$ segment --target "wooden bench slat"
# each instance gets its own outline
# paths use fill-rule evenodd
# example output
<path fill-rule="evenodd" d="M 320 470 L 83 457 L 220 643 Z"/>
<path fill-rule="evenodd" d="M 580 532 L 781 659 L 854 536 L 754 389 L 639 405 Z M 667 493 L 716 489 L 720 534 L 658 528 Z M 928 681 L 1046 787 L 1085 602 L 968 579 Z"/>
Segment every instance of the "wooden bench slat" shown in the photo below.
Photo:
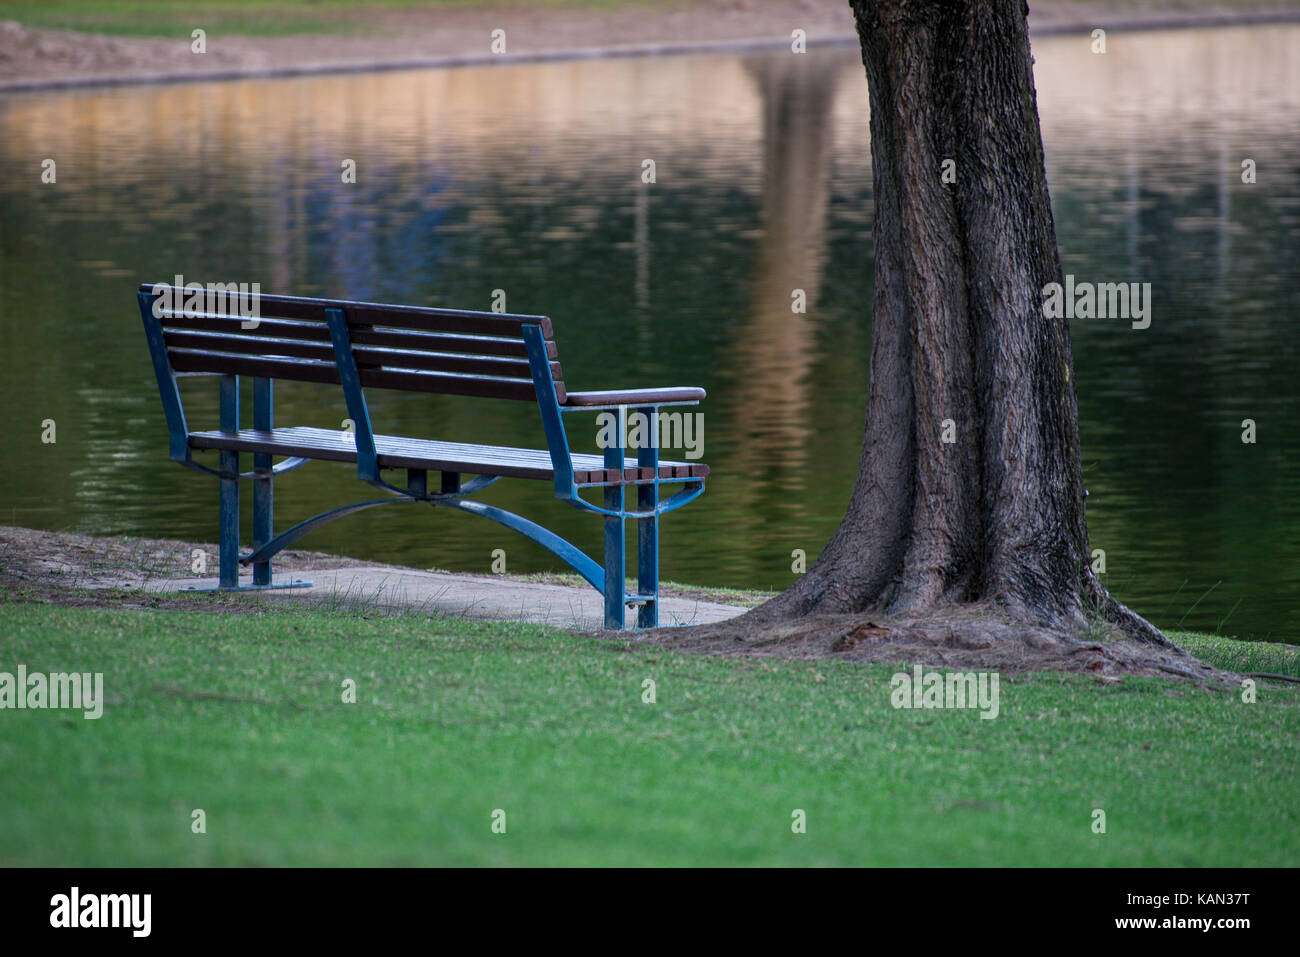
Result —
<path fill-rule="evenodd" d="M 340 382 L 337 366 L 332 363 L 311 360 L 290 358 L 272 358 L 261 356 L 245 356 L 207 351 L 174 348 L 168 350 L 168 356 L 175 372 L 213 372 L 335 384 Z"/>
<path fill-rule="evenodd" d="M 390 330 L 358 327 L 350 331 L 353 344 L 382 346 L 396 348 L 519 358 L 527 358 L 526 346 L 521 338 L 444 334 L 404 330 Z M 242 328 L 243 319 L 235 316 L 210 314 L 188 315 L 163 311 L 162 322 L 167 331 L 181 329 L 228 333 L 256 337 L 330 343 L 331 339 L 327 325 L 323 322 L 264 318 L 252 329 Z M 558 355 L 555 341 L 546 341 L 548 358 L 555 359 Z"/>
<path fill-rule="evenodd" d="M 530 401 L 536 401 L 536 391 L 531 379 L 499 378 L 418 371 L 403 371 L 387 368 L 362 367 L 358 370 L 361 386 L 399 390 Z M 168 353 L 174 370 L 180 372 L 211 372 L 323 383 L 340 383 L 338 369 L 333 363 L 293 357 L 280 358 L 172 348 Z M 563 403 L 565 392 L 563 382 L 555 382 L 557 401 Z"/>
<path fill-rule="evenodd" d="M 527 324 L 540 325 L 544 339 L 553 339 L 553 328 L 549 318 L 542 316 L 514 315 L 451 310 L 422 309 L 414 307 L 398 307 L 373 304 L 352 304 L 346 310 L 349 325 L 377 326 L 442 333 L 458 333 L 493 336 L 522 335 L 521 326 Z"/>
<path fill-rule="evenodd" d="M 554 478 L 550 455 L 548 451 L 426 440 L 376 434 L 374 438 L 380 466 L 394 468 L 412 468 L 548 480 Z M 289 455 L 348 462 L 356 460 L 355 441 L 351 433 L 308 427 L 293 427 L 269 430 L 244 429 L 237 432 L 205 431 L 189 433 L 189 444 L 195 449 L 220 449 L 278 455 Z M 638 465 L 635 458 L 624 458 L 624 471 L 605 469 L 603 455 L 573 454 L 575 480 L 582 484 L 594 482 L 627 483 L 654 478 L 654 470 Z M 660 475 L 664 478 L 664 469 L 683 468 L 694 472 L 693 477 L 707 477 L 708 467 L 699 463 L 660 463 Z"/>
<path fill-rule="evenodd" d="M 161 320 L 164 330 L 181 329 L 233 333 L 271 338 L 323 342 L 329 343 L 331 339 L 328 327 L 324 322 L 312 322 L 267 318 L 261 318 L 254 329 L 243 329 L 242 324 L 245 320 L 239 317 L 214 314 L 188 315 L 163 311 Z"/>
<path fill-rule="evenodd" d="M 443 353 L 401 351 L 372 346 L 354 346 L 353 354 L 358 366 L 375 365 L 396 368 L 526 379 L 531 383 L 531 368 L 527 359 L 520 359 L 459 355 Z M 563 378 L 561 366 L 558 362 L 550 362 L 550 369 L 553 379 L 558 382 Z"/>
<path fill-rule="evenodd" d="M 326 321 L 326 309 L 341 308 L 346 312 L 350 324 L 391 326 L 397 328 L 442 332 L 519 336 L 523 324 L 539 324 L 546 339 L 553 339 L 553 330 L 549 317 L 520 314 L 509 314 L 327 299 L 262 294 L 258 301 L 260 316 L 271 318 Z M 152 295 L 155 285 L 172 289 L 173 302 L 184 306 L 186 291 L 166 283 L 142 283 L 138 290 Z"/>
<path fill-rule="evenodd" d="M 259 355 L 269 358 L 282 357 L 306 358 L 333 364 L 335 356 L 332 344 L 328 340 L 324 342 L 284 338 L 243 336 L 211 331 L 164 329 L 164 340 L 170 351 L 178 349 L 205 352 L 229 352 Z"/>
<path fill-rule="evenodd" d="M 444 353 L 402 351 L 374 346 L 354 346 L 353 353 L 359 366 L 373 366 L 464 374 L 474 374 L 532 380 L 528 359 L 460 355 Z M 333 364 L 335 356 L 332 344 L 201 331 L 165 330 L 164 339 L 170 348 L 259 355 L 269 358 L 281 356 L 312 359 Z M 558 362 L 551 362 L 552 378 L 562 380 L 562 369 Z"/>
<path fill-rule="evenodd" d="M 508 357 L 527 357 L 527 349 L 522 339 L 429 333 L 405 330 L 387 330 L 359 327 L 350 331 L 352 342 L 357 345 L 374 345 L 398 348 Z M 557 359 L 557 347 L 555 341 L 546 341 L 548 358 Z"/>

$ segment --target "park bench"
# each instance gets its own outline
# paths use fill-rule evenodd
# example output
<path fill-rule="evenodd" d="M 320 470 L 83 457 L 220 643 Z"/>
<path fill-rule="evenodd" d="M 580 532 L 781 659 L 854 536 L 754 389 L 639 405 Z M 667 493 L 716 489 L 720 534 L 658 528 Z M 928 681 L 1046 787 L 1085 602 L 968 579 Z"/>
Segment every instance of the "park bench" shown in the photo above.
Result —
<path fill-rule="evenodd" d="M 185 308 L 182 289 L 159 283 L 139 286 L 138 302 L 170 434 L 170 458 L 187 467 L 219 477 L 219 576 L 214 591 L 290 587 L 308 582 L 272 582 L 271 559 L 276 553 L 323 524 L 361 510 L 390 503 L 426 503 L 482 516 L 516 531 L 555 554 L 604 595 L 605 627 L 624 628 L 624 608 L 638 606 L 637 626 L 657 626 L 659 518 L 702 494 L 709 469 L 700 462 L 660 461 L 657 441 L 629 456 L 622 433 L 602 454 L 577 454 L 570 449 L 563 420 L 568 413 L 637 409 L 653 422 L 660 407 L 697 405 L 705 390 L 684 387 L 594 392 L 566 391 L 550 318 L 336 300 L 262 295 L 257 320 L 246 319 L 236 308 Z M 374 432 L 366 398 L 369 388 L 533 402 L 539 412 L 544 450 L 458 443 Z M 273 478 L 315 460 L 355 462 L 359 479 L 386 492 L 386 497 L 361 501 L 323 512 L 275 535 L 273 525 Z M 557 534 L 521 516 L 470 498 L 504 477 L 552 482 L 556 499 L 604 519 L 604 566 Z M 274 424 L 273 385 L 275 379 L 340 384 L 353 427 L 351 431 Z M 219 429 L 190 431 L 176 380 L 187 375 L 219 375 Z M 239 480 L 253 482 L 253 544 L 250 552 L 240 554 Z M 637 522 L 638 579 L 635 595 L 625 587 L 625 520 Z M 253 428 L 242 427 L 239 376 L 253 377 Z M 193 459 L 193 452 L 214 449 L 220 458 L 216 470 Z M 253 566 L 252 585 L 239 585 L 239 565 Z M 405 486 L 391 484 L 383 473 L 405 469 Z M 604 496 L 598 505 L 580 496 L 583 489 L 600 489 Z M 242 453 L 252 454 L 252 471 L 240 472 Z M 428 472 L 441 474 L 437 486 L 430 486 Z M 663 498 L 661 486 L 681 485 Z"/>

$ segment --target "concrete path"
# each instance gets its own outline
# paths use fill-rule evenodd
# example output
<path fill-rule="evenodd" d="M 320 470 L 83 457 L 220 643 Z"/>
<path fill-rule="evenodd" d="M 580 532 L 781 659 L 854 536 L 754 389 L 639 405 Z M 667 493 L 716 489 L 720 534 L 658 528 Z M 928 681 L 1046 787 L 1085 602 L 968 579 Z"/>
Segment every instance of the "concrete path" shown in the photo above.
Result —
<path fill-rule="evenodd" d="M 592 588 L 516 581 L 503 578 L 433 573 L 392 566 L 357 566 L 276 575 L 276 582 L 304 579 L 312 582 L 311 588 L 288 588 L 251 592 L 275 600 L 309 600 L 315 603 L 351 607 L 370 605 L 382 610 L 401 608 L 426 614 L 526 621 L 587 630 L 604 628 L 603 598 Z M 691 599 L 660 596 L 659 625 L 710 623 L 734 617 L 747 610 L 741 607 Z M 213 586 L 213 578 L 199 579 L 166 579 L 147 582 L 143 587 L 152 592 L 174 592 L 186 588 Z M 635 609 L 628 609 L 628 622 L 634 621 Z"/>

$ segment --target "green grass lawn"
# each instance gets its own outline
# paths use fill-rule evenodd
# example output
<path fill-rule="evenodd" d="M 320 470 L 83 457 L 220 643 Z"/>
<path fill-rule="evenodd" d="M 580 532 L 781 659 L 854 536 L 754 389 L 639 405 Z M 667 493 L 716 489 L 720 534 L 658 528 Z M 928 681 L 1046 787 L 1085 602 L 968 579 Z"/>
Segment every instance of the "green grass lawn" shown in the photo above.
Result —
<path fill-rule="evenodd" d="M 354 33 L 366 23 L 356 15 L 377 9 L 514 6 L 596 9 L 626 6 L 633 0 L 0 0 L 0 19 L 16 20 L 29 27 L 55 28 L 120 35 L 164 36 L 188 36 L 194 27 L 202 27 L 211 34 L 270 35 L 329 33 Z M 678 0 L 635 0 L 643 5 L 669 5 Z"/>
<path fill-rule="evenodd" d="M 1243 704 L 1239 694 L 1132 677 L 1114 686 L 1062 675 L 1002 676 L 1000 716 L 983 721 L 976 711 L 895 711 L 888 700 L 892 667 L 691 657 L 534 626 L 291 609 L 250 613 L 87 609 L 0 601 L 0 671 L 102 671 L 107 702 L 99 721 L 66 710 L 0 710 L 0 865 L 939 865 L 1293 865 L 1300 861 L 1300 798 L 1297 775 L 1300 691 L 1261 681 L 1257 703 Z M 1186 642 L 1215 663 L 1297 674 L 1297 650 L 1188 636 Z M 357 704 L 340 700 L 345 677 L 357 681 Z M 793 810 L 807 812 L 807 834 L 791 833 Z M 1094 806 L 1107 812 L 1106 834 L 1091 831 Z M 205 811 L 207 834 L 191 833 L 191 811 Z M 657 682 L 657 703 L 642 703 L 642 681 Z M 506 834 L 492 833 L 491 814 L 506 811 Z"/>
<path fill-rule="evenodd" d="M 271 35 L 327 33 L 351 33 L 367 28 L 365 12 L 379 8 L 520 6 L 538 8 L 605 9 L 636 4 L 649 7 L 671 5 L 681 0 L 0 0 L 0 19 L 16 20 L 30 27 L 57 28 L 109 34 L 188 37 L 194 27 L 204 27 L 210 34 Z M 1144 0 L 1136 6 L 1141 10 L 1210 11 L 1288 8 L 1300 6 L 1300 0 Z M 1132 11 L 1134 0 L 1091 0 L 1086 6 L 1103 10 Z M 1080 9 L 1079 0 L 1039 0 L 1035 6 L 1046 10 L 1060 5 Z"/>

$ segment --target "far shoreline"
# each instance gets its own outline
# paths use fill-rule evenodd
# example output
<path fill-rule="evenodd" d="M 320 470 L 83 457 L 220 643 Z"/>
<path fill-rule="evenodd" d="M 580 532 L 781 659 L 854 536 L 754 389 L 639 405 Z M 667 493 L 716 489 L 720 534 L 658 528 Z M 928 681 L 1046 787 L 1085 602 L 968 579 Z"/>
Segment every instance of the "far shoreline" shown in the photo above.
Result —
<path fill-rule="evenodd" d="M 748 53 L 779 50 L 791 44 L 789 36 L 773 35 L 699 40 L 670 41 L 629 44 L 599 44 L 499 54 L 485 53 L 447 54 L 418 57 L 388 56 L 353 59 L 345 57 L 269 66 L 242 66 L 157 72 L 139 69 L 138 61 L 124 62 L 114 71 L 83 74 L 0 77 L 0 94 L 144 85 L 211 82 L 488 66 L 508 66 L 601 59 Z M 1095 29 L 1124 32 L 1243 27 L 1300 22 L 1300 9 L 1273 9 L 1224 12 L 1181 12 L 1166 14 L 1116 15 L 1099 6 L 1091 16 L 1075 14 L 1061 18 L 1030 17 L 1030 34 L 1034 37 L 1089 33 Z M 857 46 L 857 37 L 852 31 L 807 36 L 807 49 Z M 73 42 L 103 38 L 97 34 L 80 34 L 54 30 L 26 30 L 28 36 L 72 38 Z M 130 37 L 113 39 L 114 49 L 158 42 Z M 298 35 L 289 38 L 311 46 L 314 39 L 325 47 L 331 38 Z M 237 37 L 254 45 L 264 38 Z"/>

